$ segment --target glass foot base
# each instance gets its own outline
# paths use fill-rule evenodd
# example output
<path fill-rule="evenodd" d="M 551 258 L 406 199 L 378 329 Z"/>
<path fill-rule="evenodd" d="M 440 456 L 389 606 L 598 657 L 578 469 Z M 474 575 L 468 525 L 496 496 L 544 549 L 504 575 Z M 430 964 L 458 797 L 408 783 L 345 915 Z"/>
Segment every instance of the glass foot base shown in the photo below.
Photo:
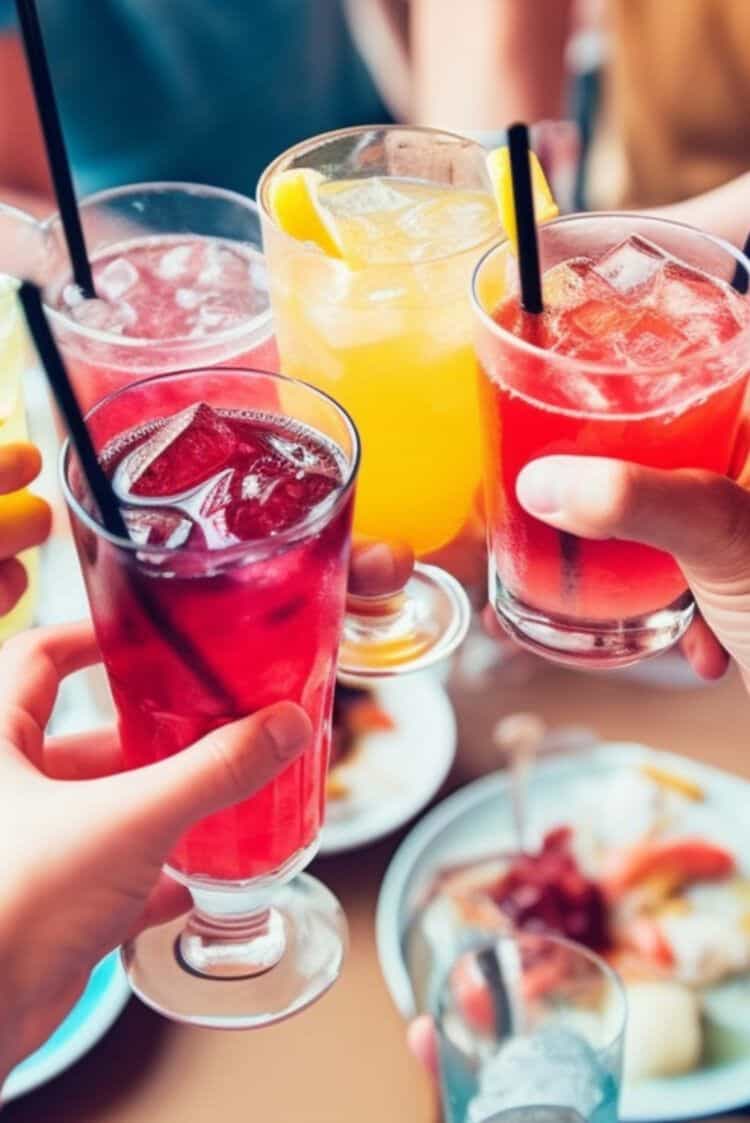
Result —
<path fill-rule="evenodd" d="M 347 925 L 341 906 L 327 888 L 305 873 L 274 889 L 269 908 L 246 919 L 238 913 L 225 921 L 211 919 L 197 911 L 145 932 L 122 947 L 122 960 L 134 993 L 145 1003 L 171 1020 L 212 1028 L 229 1029 L 260 1028 L 288 1018 L 308 1006 L 325 993 L 340 975 L 347 947 Z M 260 923 L 266 931 L 257 931 Z"/>
<path fill-rule="evenodd" d="M 499 620 L 515 641 L 525 648 L 554 662 L 579 668 L 598 669 L 625 667 L 668 650 L 683 636 L 693 619 L 695 603 L 688 591 L 666 608 L 642 616 L 618 620 L 593 620 L 545 614 L 514 597 L 491 573 L 492 602 Z"/>
<path fill-rule="evenodd" d="M 471 607 L 464 589 L 454 577 L 438 567 L 416 564 L 412 577 L 401 594 L 388 598 L 351 598 L 345 621 L 339 656 L 338 677 L 342 682 L 355 682 L 423 670 L 450 656 L 466 638 L 471 618 Z"/>

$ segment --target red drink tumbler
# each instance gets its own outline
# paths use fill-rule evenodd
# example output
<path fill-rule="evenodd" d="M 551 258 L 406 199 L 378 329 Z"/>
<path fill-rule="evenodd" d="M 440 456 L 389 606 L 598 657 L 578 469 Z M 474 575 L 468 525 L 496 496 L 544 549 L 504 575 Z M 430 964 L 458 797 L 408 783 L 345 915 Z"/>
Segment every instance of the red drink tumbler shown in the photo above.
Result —
<path fill-rule="evenodd" d="M 491 250 L 478 265 L 473 283 L 483 433 L 491 595 L 499 619 L 522 644 L 560 662 L 598 667 L 626 665 L 668 648 L 683 634 L 693 617 L 693 602 L 677 563 L 666 554 L 634 542 L 582 540 L 549 527 L 526 513 L 516 499 L 517 475 L 529 461 L 554 454 L 610 457 L 659 468 L 693 468 L 728 473 L 750 366 L 750 303 L 729 284 L 738 270 L 746 276 L 750 263 L 730 245 L 681 224 L 633 215 L 570 215 L 539 228 L 545 312 L 530 317 L 519 307 L 516 260 L 507 242 Z"/>

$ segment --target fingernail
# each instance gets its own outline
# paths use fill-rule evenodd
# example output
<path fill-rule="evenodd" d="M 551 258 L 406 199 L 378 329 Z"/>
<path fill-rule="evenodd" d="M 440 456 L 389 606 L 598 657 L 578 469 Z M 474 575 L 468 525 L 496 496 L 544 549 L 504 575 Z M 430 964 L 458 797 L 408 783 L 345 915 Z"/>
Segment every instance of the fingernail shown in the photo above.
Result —
<path fill-rule="evenodd" d="M 546 516 L 559 512 L 563 505 L 563 494 L 571 476 L 571 469 L 564 459 L 549 457 L 542 460 L 534 461 L 524 467 L 518 477 L 516 484 L 516 495 L 523 507 L 531 513 Z"/>
<path fill-rule="evenodd" d="M 311 730 L 310 720 L 300 707 L 292 703 L 282 703 L 264 720 L 264 728 L 274 744 L 275 751 L 280 759 L 289 759 L 298 755 L 307 744 L 310 736 Z"/>

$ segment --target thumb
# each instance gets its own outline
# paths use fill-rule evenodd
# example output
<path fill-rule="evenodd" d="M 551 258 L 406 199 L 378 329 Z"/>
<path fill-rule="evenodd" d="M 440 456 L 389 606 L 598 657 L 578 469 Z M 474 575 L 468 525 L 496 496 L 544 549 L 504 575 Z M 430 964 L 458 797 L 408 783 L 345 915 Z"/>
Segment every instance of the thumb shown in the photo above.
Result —
<path fill-rule="evenodd" d="M 139 828 L 154 842 L 167 848 L 189 826 L 200 818 L 245 799 L 263 787 L 303 752 L 312 738 L 312 725 L 306 713 L 295 703 L 283 702 L 215 730 L 190 747 L 160 762 L 122 774 L 108 781 L 118 785 L 121 805 L 131 806 L 138 819 Z"/>
<path fill-rule="evenodd" d="M 704 582 L 726 581 L 750 575 L 750 494 L 724 476 L 698 470 L 659 470 L 619 461 L 595 457 L 551 456 L 531 462 L 520 473 L 515 487 L 520 504 L 531 514 L 554 527 L 592 539 L 617 538 L 641 542 L 672 554 L 693 577 Z"/>

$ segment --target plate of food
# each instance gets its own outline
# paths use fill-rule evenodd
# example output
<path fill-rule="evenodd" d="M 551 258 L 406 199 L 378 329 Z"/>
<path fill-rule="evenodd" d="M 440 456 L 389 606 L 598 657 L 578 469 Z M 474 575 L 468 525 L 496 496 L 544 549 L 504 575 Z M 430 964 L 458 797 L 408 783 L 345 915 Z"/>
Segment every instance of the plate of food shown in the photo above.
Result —
<path fill-rule="evenodd" d="M 384 879 L 377 911 L 377 938 L 381 966 L 392 997 L 406 1018 L 431 1007 L 436 982 L 477 933 L 519 929 L 556 931 L 597 951 L 620 971 L 630 1006 L 620 1118 L 627 1123 L 691 1119 L 740 1108 L 750 1101 L 750 807 L 750 783 L 705 765 L 638 745 L 617 743 L 539 763 L 529 784 L 523 854 L 516 847 L 517 822 L 507 773 L 494 773 L 453 794 L 430 812 L 401 844 Z"/>
<path fill-rule="evenodd" d="M 407 823 L 432 800 L 447 778 L 456 752 L 456 721 L 447 693 L 435 675 L 427 672 L 385 681 L 372 688 L 337 685 L 334 706 L 331 767 L 327 787 L 326 822 L 323 831 L 320 852 L 323 856 L 344 852 L 374 842 Z"/>
<path fill-rule="evenodd" d="M 99 963 L 92 973 L 84 993 L 58 1028 L 42 1046 L 18 1065 L 9 1075 L 2 1089 L 2 1102 L 5 1103 L 29 1092 L 57 1076 L 76 1062 L 103 1037 L 123 1010 L 131 996 L 131 990 L 121 963 L 119 950 L 112 952 Z"/>

